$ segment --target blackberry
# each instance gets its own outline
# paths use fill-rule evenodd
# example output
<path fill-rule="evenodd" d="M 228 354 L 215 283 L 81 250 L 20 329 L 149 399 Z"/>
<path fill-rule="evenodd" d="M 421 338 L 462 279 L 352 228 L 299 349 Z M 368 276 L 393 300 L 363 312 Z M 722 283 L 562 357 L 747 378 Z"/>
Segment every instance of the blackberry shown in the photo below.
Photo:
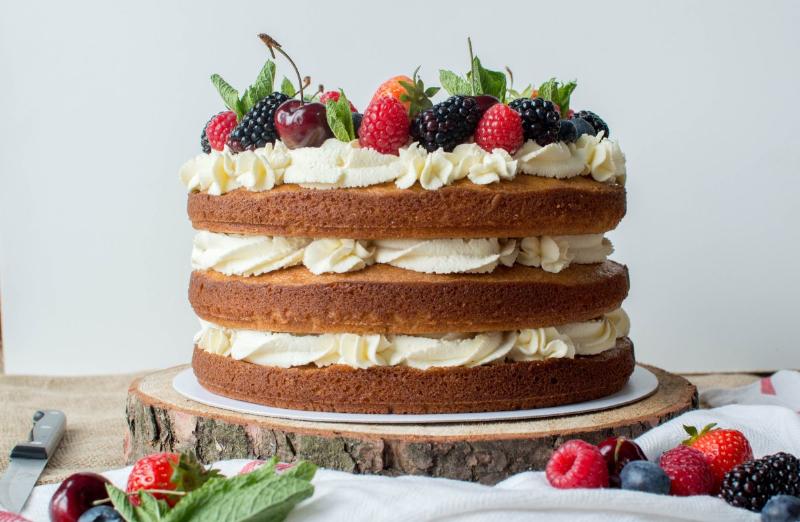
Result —
<path fill-rule="evenodd" d="M 733 506 L 759 512 L 771 497 L 781 494 L 796 496 L 800 494 L 800 462 L 795 456 L 782 452 L 755 460 L 749 461 L 735 467 L 724 475 L 721 485 L 720 497 Z"/>
<path fill-rule="evenodd" d="M 223 112 L 220 112 L 211 117 L 208 121 L 203 127 L 203 130 L 201 134 L 201 138 L 200 142 L 203 152 L 207 154 L 211 152 L 211 147 L 206 133 L 206 129 L 211 121 Z"/>
<path fill-rule="evenodd" d="M 603 119 L 593 112 L 584 110 L 574 113 L 573 118 L 581 118 L 587 121 L 595 130 L 595 135 L 599 134 L 600 130 L 604 132 L 604 137 L 608 138 L 610 135 L 610 131 L 608 126 Z"/>
<path fill-rule="evenodd" d="M 541 98 L 520 98 L 509 103 L 510 107 L 519 113 L 523 122 L 523 132 L 526 140 L 533 140 L 541 146 L 545 146 L 558 140 L 561 120 L 560 113 L 552 102 Z"/>
<path fill-rule="evenodd" d="M 274 114 L 277 107 L 290 98 L 286 95 L 279 92 L 275 92 L 257 102 L 244 116 L 228 137 L 227 145 L 234 153 L 263 147 L 268 143 L 274 143 L 278 137 L 274 122 Z"/>
<path fill-rule="evenodd" d="M 468 96 L 456 95 L 421 112 L 414 119 L 411 126 L 411 134 L 414 140 L 431 153 L 441 147 L 447 152 L 451 151 L 458 145 L 465 142 L 472 135 L 482 115 L 481 109 L 475 98 Z"/>

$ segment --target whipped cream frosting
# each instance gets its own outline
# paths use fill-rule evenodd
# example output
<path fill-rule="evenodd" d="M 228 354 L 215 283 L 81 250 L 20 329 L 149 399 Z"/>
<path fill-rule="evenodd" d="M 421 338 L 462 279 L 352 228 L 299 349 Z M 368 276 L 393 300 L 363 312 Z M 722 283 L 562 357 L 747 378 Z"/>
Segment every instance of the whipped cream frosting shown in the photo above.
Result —
<path fill-rule="evenodd" d="M 628 335 L 630 324 L 627 314 L 620 308 L 596 320 L 553 327 L 473 334 L 448 334 L 437 336 L 358 334 L 351 333 L 308 335 L 267 332 L 226 328 L 201 320 L 201 329 L 194 339 L 198 347 L 208 352 L 256 364 L 286 368 L 313 364 L 319 367 L 341 364 L 356 368 L 366 368 L 374 366 L 408 366 L 419 369 L 459 366 L 471 367 L 505 360 L 522 361 L 534 361 L 555 358 L 573 358 L 577 355 L 593 355 L 614 347 L 617 339 Z"/>
<path fill-rule="evenodd" d="M 531 237 L 520 239 L 435 239 L 431 240 L 409 239 L 375 240 L 286 238 L 282 237 L 250 236 L 199 231 L 195 236 L 192 254 L 192 268 L 202 270 L 212 269 L 227 275 L 251 276 L 302 264 L 315 274 L 350 272 L 360 270 L 374 263 L 382 263 L 417 272 L 442 274 L 459 273 L 490 273 L 499 265 L 511 266 L 516 263 L 541 268 L 547 272 L 558 273 L 573 263 L 585 264 L 602 262 L 614 251 L 610 241 L 601 234 L 584 235 Z"/>
<path fill-rule="evenodd" d="M 616 142 L 603 138 L 602 133 L 598 136 L 583 135 L 574 143 L 556 142 L 543 147 L 532 141 L 527 141 L 513 157 L 501 148 L 488 152 L 473 143 L 460 144 L 450 153 L 440 149 L 429 153 L 416 142 L 400 150 L 397 156 L 359 147 L 358 141 L 344 142 L 334 139 L 327 140 L 320 147 L 289 149 L 280 141 L 255 150 L 234 154 L 226 149 L 196 156 L 181 167 L 179 177 L 189 191 L 201 191 L 216 196 L 240 188 L 252 191 L 266 191 L 284 183 L 298 184 L 304 187 L 320 189 L 363 187 L 394 181 L 398 188 L 409 188 L 417 184 L 427 190 L 435 190 L 465 178 L 476 184 L 488 184 L 512 179 L 519 173 L 564 179 L 588 174 L 598 181 L 624 183 L 626 176 L 625 156 Z"/>

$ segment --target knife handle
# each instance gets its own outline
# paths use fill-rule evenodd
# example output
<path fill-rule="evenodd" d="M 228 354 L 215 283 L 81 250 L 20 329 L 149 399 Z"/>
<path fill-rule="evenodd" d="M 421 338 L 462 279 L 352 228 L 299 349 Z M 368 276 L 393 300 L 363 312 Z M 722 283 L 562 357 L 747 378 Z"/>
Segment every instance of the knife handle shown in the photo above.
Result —
<path fill-rule="evenodd" d="M 34 417 L 34 423 L 30 434 L 29 441 L 18 444 L 11 451 L 11 459 L 16 457 L 45 460 L 49 459 L 55 451 L 63 436 L 66 429 L 66 417 L 63 412 L 55 410 L 46 410 L 42 411 L 37 411 Z"/>

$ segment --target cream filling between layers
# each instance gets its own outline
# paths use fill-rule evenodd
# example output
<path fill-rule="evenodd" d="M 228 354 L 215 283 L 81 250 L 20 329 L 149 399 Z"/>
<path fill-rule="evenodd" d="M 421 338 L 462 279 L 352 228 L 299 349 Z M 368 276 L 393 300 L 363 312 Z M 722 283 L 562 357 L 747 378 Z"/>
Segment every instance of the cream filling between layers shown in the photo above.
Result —
<path fill-rule="evenodd" d="M 529 237 L 521 239 L 438 239 L 430 240 L 408 239 L 374 240 L 292 238 L 227 234 L 199 230 L 194 239 L 192 257 L 192 268 L 202 270 L 211 269 L 227 275 L 253 276 L 292 266 L 304 264 L 313 274 L 350 272 L 360 270 L 374 263 L 382 263 L 417 272 L 442 274 L 457 273 L 489 273 L 499 265 L 511 266 L 516 263 L 541 268 L 547 272 L 558 273 L 573 263 L 584 264 L 603 262 L 613 251 L 613 246 L 602 234 L 582 235 Z"/>
<path fill-rule="evenodd" d="M 594 355 L 615 347 L 617 338 L 628 336 L 630 324 L 627 314 L 620 308 L 595 320 L 553 327 L 473 334 L 449 334 L 438 336 L 423 336 L 340 333 L 336 334 L 302 335 L 226 328 L 201 320 L 201 329 L 195 337 L 196 346 L 208 352 L 261 365 L 287 368 L 313 364 L 319 367 L 340 364 L 356 368 L 367 368 L 375 366 L 407 366 L 420 369 L 460 366 L 470 367 L 507 360 L 516 361 L 536 361 L 554 358 L 573 358 L 577 355 Z"/>
<path fill-rule="evenodd" d="M 216 196 L 240 188 L 252 191 L 266 191 L 284 183 L 298 184 L 304 187 L 323 189 L 369 186 L 394 181 L 398 188 L 408 188 L 416 184 L 427 190 L 435 190 L 465 178 L 476 184 L 489 184 L 512 179 L 519 173 L 564 179 L 589 174 L 597 181 L 625 183 L 626 174 L 625 157 L 617 142 L 598 136 L 583 135 L 574 143 L 556 142 L 543 147 L 529 140 L 513 157 L 501 148 L 488 152 L 473 143 L 460 144 L 450 153 L 440 149 L 429 153 L 416 142 L 399 150 L 399 155 L 382 154 L 370 149 L 360 148 L 357 141 L 346 143 L 331 138 L 318 147 L 289 149 L 280 141 L 255 150 L 234 154 L 227 150 L 198 155 L 181 166 L 179 177 L 189 191 L 201 191 Z"/>

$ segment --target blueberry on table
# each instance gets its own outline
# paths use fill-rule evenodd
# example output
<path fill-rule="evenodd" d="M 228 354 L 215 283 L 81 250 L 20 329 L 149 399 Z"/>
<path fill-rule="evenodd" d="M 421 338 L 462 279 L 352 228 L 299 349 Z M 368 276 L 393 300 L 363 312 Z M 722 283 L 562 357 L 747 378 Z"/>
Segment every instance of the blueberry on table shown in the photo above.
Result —
<path fill-rule="evenodd" d="M 620 474 L 621 486 L 622 489 L 631 490 L 664 495 L 668 494 L 670 490 L 670 480 L 664 471 L 656 464 L 652 462 L 640 460 L 636 460 L 628 463 L 622 470 Z"/>
<path fill-rule="evenodd" d="M 761 513 L 761 520 L 764 522 L 795 522 L 800 521 L 800 498 L 788 495 L 775 495 L 765 505 Z"/>
<path fill-rule="evenodd" d="M 85 512 L 78 520 L 78 522 L 125 522 L 120 513 L 110 506 L 101 505 L 92 508 Z"/>

